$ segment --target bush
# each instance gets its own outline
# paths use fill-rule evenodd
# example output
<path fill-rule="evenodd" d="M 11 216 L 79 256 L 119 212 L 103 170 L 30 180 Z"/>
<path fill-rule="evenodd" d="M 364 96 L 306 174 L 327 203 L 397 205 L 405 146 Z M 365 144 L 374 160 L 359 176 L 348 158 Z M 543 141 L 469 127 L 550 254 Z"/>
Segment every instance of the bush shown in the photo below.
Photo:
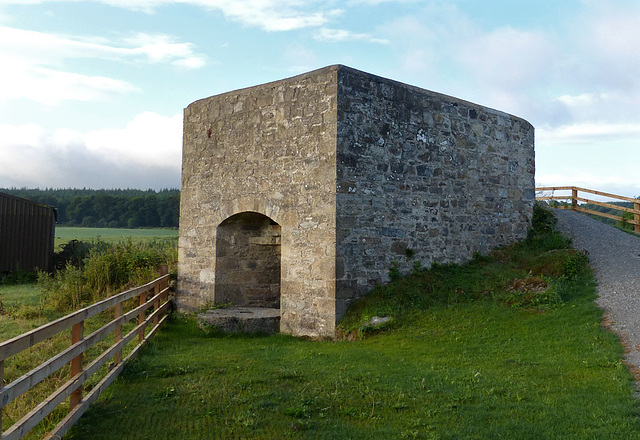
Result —
<path fill-rule="evenodd" d="M 535 203 L 532 218 L 532 226 L 529 230 L 525 241 L 525 245 L 533 249 L 540 251 L 549 251 L 555 249 L 565 249 L 570 247 L 571 243 L 571 239 L 555 231 L 555 226 L 558 220 L 550 210 L 544 208 L 538 204 Z"/>
<path fill-rule="evenodd" d="M 8 272 L 0 275 L 0 285 L 9 285 L 28 284 L 36 282 L 38 275 L 37 271 L 30 271 L 16 270 L 18 271 Z"/>
<path fill-rule="evenodd" d="M 81 268 L 85 259 L 88 257 L 92 249 L 101 248 L 103 249 L 107 247 L 106 243 L 99 241 L 92 243 L 75 240 L 72 240 L 62 246 L 61 250 L 54 254 L 54 266 L 56 270 L 64 270 L 69 264 L 77 268 Z"/>
<path fill-rule="evenodd" d="M 553 233 L 557 220 L 556 216 L 549 210 L 536 203 L 534 205 L 532 217 L 532 229 L 535 234 Z"/>

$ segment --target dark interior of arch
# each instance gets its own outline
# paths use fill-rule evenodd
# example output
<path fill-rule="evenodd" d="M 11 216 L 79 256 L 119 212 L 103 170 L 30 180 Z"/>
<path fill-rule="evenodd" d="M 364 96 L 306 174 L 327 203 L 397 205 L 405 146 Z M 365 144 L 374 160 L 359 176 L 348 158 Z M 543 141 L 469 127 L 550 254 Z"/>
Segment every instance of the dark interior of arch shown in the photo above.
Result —
<path fill-rule="evenodd" d="M 281 227 L 267 216 L 254 212 L 244 212 L 232 216 L 223 221 L 217 228 L 216 253 L 215 303 L 230 303 L 236 306 L 273 308 L 280 308 L 281 236 Z"/>

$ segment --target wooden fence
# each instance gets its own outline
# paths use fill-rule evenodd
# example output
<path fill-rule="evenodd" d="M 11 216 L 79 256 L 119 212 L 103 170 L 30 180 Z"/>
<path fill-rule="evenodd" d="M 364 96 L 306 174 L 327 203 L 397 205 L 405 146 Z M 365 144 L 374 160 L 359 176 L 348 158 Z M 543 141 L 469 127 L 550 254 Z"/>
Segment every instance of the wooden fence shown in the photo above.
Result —
<path fill-rule="evenodd" d="M 168 275 L 165 267 L 162 271 L 164 275 L 145 285 L 120 293 L 0 344 L 0 384 L 4 375 L 4 361 L 12 356 L 17 354 L 70 328 L 72 338 L 70 346 L 44 362 L 37 367 L 0 389 L 0 410 L 19 396 L 26 392 L 67 364 L 71 364 L 69 380 L 13 425 L 5 432 L 0 434 L 0 439 L 5 440 L 19 439 L 23 437 L 68 397 L 70 398 L 70 410 L 66 417 L 48 434 L 47 439 L 60 438 L 71 427 L 106 388 L 123 370 L 124 362 L 134 357 L 142 346 L 159 328 L 167 318 L 166 312 L 169 304 L 168 293 Z M 84 338 L 84 324 L 86 319 L 113 308 L 114 319 Z M 113 332 L 114 344 L 104 351 L 88 365 L 84 365 L 82 353 Z M 83 397 L 83 383 L 109 361 L 113 362 L 108 373 Z M 139 296 L 138 306 L 123 314 L 123 303 L 128 300 Z M 137 337 L 138 343 L 123 361 L 122 354 L 123 348 Z M 123 325 L 137 318 L 137 324 L 126 336 L 122 335 Z M 145 329 L 151 325 L 151 330 L 145 334 Z"/>
<path fill-rule="evenodd" d="M 574 211 L 583 212 L 612 219 L 634 225 L 634 232 L 640 233 L 640 200 L 599 191 L 572 186 L 563 186 L 561 187 L 543 187 L 535 188 L 536 192 L 552 192 L 551 196 L 536 196 L 536 200 L 545 201 L 556 200 L 554 201 L 563 200 L 568 201 L 568 206 L 556 206 L 556 208 L 563 209 L 570 209 Z M 582 192 L 633 203 L 633 208 L 629 208 L 598 201 L 578 196 Z M 619 211 L 633 214 L 633 219 L 618 216 L 589 209 L 579 205 L 579 202 L 592 204 L 605 207 Z M 555 195 L 555 191 L 571 191 L 571 195 Z"/>

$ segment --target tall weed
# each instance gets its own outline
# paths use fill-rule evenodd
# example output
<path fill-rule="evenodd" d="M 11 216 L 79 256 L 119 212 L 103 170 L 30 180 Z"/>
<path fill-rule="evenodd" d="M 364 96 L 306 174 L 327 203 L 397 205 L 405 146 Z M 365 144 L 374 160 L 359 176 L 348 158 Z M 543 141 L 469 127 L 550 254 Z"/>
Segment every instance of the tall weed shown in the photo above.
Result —
<path fill-rule="evenodd" d="M 162 265 L 167 265 L 171 269 L 177 264 L 177 250 L 174 244 L 168 241 L 158 241 L 146 243 L 129 242 L 112 245 L 100 241 L 89 248 L 75 243 L 75 247 L 89 252 L 82 260 L 67 261 L 66 266 L 51 275 L 40 273 L 39 281 L 52 307 L 63 312 L 74 310 L 108 297 L 122 290 L 146 283 L 157 277 L 158 271 Z"/>
<path fill-rule="evenodd" d="M 622 229 L 628 231 L 634 230 L 634 226 L 631 222 L 630 224 L 629 221 L 634 219 L 634 217 L 633 213 L 627 212 L 623 212 L 621 218 L 617 223 L 617 226 Z"/>

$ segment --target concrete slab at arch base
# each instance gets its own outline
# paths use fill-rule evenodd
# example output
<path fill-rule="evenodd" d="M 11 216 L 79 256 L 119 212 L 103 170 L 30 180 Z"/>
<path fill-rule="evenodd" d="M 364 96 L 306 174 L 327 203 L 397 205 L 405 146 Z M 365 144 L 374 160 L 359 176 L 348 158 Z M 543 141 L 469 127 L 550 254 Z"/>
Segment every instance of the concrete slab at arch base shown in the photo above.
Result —
<path fill-rule="evenodd" d="M 214 309 L 198 315 L 198 325 L 202 328 L 215 328 L 227 333 L 261 333 L 270 334 L 279 332 L 280 326 L 280 310 L 273 308 L 247 307 L 227 307 L 229 308 Z"/>

